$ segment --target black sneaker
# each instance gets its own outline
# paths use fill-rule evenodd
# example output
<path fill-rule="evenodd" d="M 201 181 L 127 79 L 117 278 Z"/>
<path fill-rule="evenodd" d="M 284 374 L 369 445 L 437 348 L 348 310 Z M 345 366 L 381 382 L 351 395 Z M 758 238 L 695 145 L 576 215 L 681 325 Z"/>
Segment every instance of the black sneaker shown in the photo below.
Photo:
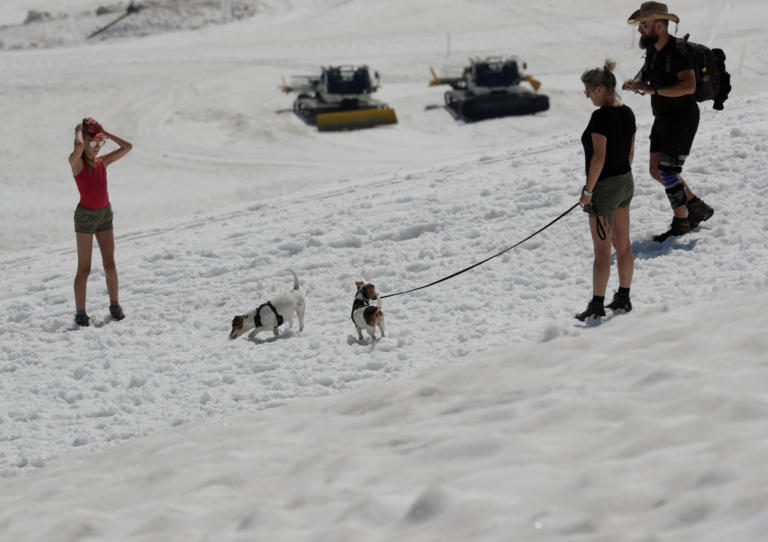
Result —
<path fill-rule="evenodd" d="M 689 233 L 691 229 L 690 223 L 688 222 L 687 218 L 678 218 L 674 217 L 670 226 L 670 229 L 663 233 L 653 237 L 654 240 L 658 242 L 663 242 L 671 236 L 680 236 Z"/>
<path fill-rule="evenodd" d="M 110 305 L 109 310 L 111 315 L 114 320 L 119 321 L 125 318 L 125 315 L 120 305 L 116 303 Z"/>
<path fill-rule="evenodd" d="M 90 319 L 87 314 L 76 314 L 74 319 L 76 324 L 79 326 L 84 327 L 88 327 L 90 324 Z"/>
<path fill-rule="evenodd" d="M 632 310 L 632 306 L 629 295 L 622 295 L 617 292 L 614 295 L 613 300 L 605 307 L 612 310 L 623 310 L 628 313 Z"/>
<path fill-rule="evenodd" d="M 691 230 L 702 222 L 710 219 L 714 213 L 714 209 L 697 197 L 687 202 L 688 216 L 687 216 Z"/>
<path fill-rule="evenodd" d="M 576 315 L 575 314 L 575 318 L 583 322 L 589 317 L 599 318 L 606 316 L 604 308 L 602 304 L 597 304 L 590 302 L 587 307 L 585 311 Z"/>

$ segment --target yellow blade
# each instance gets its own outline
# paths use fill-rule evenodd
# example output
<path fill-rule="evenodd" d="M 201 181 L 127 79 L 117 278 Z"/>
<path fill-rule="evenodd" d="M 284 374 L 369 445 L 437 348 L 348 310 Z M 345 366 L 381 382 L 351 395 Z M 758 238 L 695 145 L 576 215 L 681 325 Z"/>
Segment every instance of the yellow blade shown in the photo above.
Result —
<path fill-rule="evenodd" d="M 442 83 L 432 67 L 430 65 L 430 71 L 433 77 L 433 79 L 429 82 L 429 86 L 437 86 L 442 84 Z"/>
<path fill-rule="evenodd" d="M 535 79 L 531 76 L 527 76 L 524 80 L 530 83 L 535 91 L 536 91 L 540 88 L 541 84 L 538 80 Z"/>
<path fill-rule="evenodd" d="M 333 131 L 355 129 L 371 127 L 379 125 L 396 124 L 397 120 L 394 109 L 388 108 L 383 108 L 381 109 L 370 109 L 330 113 L 318 114 L 316 120 L 317 126 L 319 131 Z"/>

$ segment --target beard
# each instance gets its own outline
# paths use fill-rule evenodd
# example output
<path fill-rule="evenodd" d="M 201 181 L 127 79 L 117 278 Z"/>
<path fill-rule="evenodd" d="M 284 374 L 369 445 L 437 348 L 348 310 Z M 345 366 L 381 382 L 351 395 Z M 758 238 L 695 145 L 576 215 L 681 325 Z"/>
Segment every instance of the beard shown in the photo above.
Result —
<path fill-rule="evenodd" d="M 658 35 L 642 35 L 639 40 L 639 45 L 641 49 L 649 49 L 657 43 L 659 39 Z"/>

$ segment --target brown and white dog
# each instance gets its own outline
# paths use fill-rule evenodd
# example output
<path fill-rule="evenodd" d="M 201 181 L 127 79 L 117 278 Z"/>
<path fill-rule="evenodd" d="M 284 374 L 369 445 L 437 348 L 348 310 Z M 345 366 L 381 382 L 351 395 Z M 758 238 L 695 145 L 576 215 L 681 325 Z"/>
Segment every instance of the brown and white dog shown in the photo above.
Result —
<path fill-rule="evenodd" d="M 279 336 L 278 328 L 287 318 L 290 329 L 293 324 L 293 313 L 296 312 L 299 322 L 299 331 L 303 331 L 304 327 L 305 301 L 303 295 L 299 290 L 299 281 L 295 272 L 290 269 L 285 269 L 294 276 L 293 290 L 276 296 L 269 301 L 260 305 L 255 309 L 243 315 L 236 315 L 232 322 L 232 329 L 228 339 L 236 339 L 247 331 L 252 330 L 249 336 L 254 337 L 258 332 L 272 330 L 275 337 Z"/>
<path fill-rule="evenodd" d="M 356 282 L 357 292 L 353 304 L 351 317 L 358 334 L 359 340 L 363 341 L 362 329 L 366 329 L 372 340 L 376 340 L 376 326 L 381 330 L 381 336 L 385 337 L 384 320 L 384 316 L 381 310 L 381 300 L 373 284 L 360 282 Z M 371 306 L 370 304 L 373 299 L 377 299 L 377 306 Z"/>

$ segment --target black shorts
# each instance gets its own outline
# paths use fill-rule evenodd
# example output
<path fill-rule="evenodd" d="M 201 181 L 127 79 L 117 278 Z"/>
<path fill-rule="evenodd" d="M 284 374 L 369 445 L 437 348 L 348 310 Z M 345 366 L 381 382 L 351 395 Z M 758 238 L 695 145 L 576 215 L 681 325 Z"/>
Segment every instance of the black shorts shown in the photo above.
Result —
<path fill-rule="evenodd" d="M 689 154 L 699 125 L 700 113 L 697 103 L 693 103 L 681 110 L 665 116 L 656 117 L 651 130 L 650 139 L 650 153 L 659 152 L 674 158 L 682 157 L 682 162 Z"/>

